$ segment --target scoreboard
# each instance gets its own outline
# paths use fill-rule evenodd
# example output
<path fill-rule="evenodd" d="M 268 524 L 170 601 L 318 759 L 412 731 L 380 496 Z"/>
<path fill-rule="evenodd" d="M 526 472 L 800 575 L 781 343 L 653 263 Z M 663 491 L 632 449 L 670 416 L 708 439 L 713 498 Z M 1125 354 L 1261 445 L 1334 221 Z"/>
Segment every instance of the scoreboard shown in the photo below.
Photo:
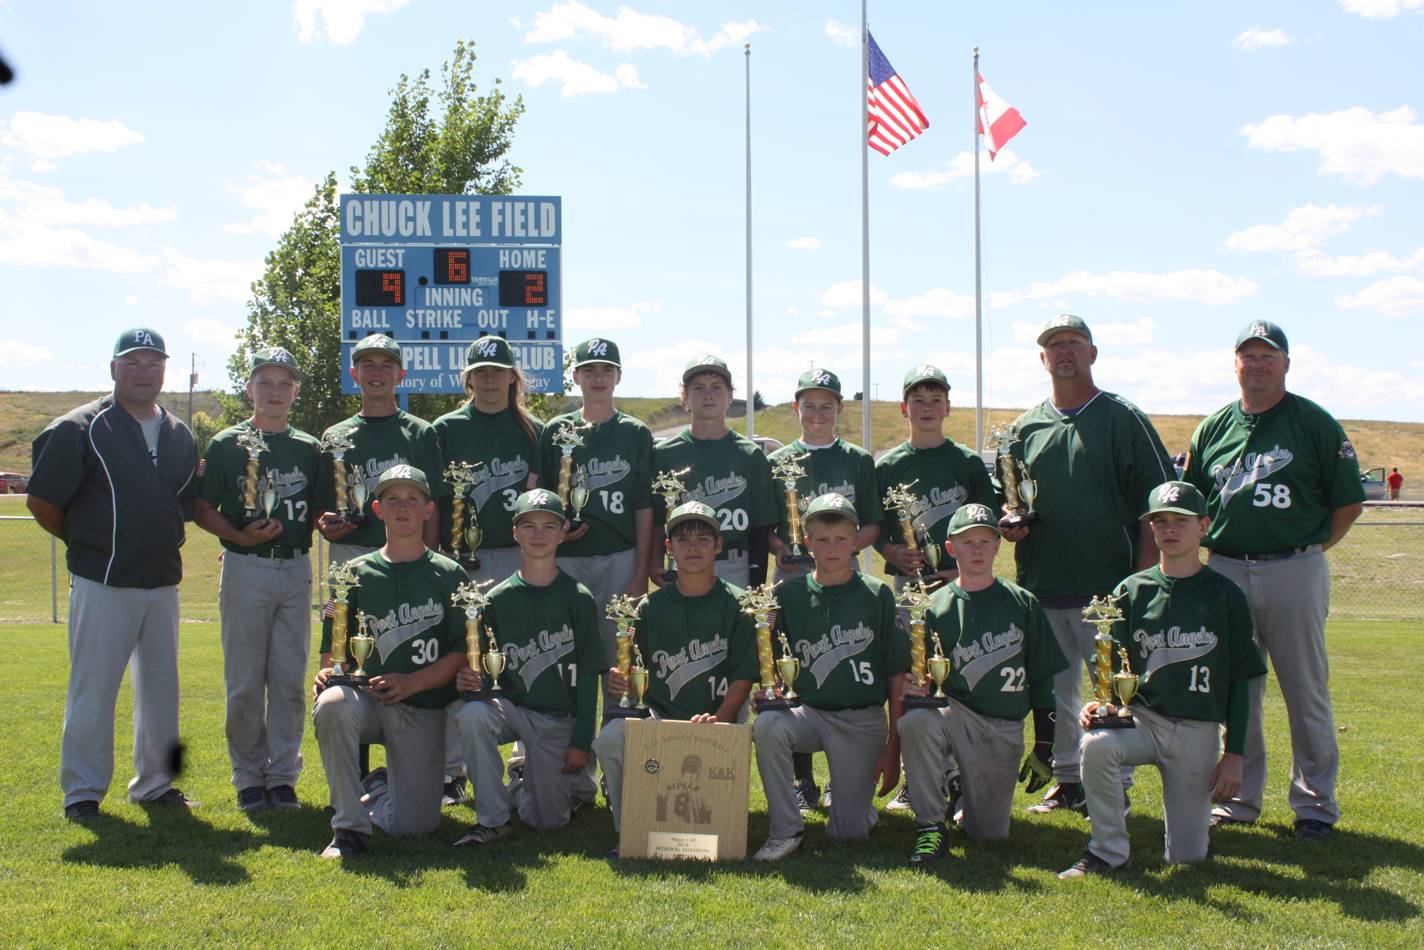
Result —
<path fill-rule="evenodd" d="M 373 332 L 388 335 L 401 344 L 406 374 L 399 387 L 403 393 L 463 393 L 464 354 L 470 343 L 489 334 L 507 338 L 531 392 L 555 392 L 561 387 L 563 367 L 561 323 L 561 200 L 557 197 L 450 195 L 341 195 L 341 322 L 343 366 L 356 342 Z M 343 392 L 357 392 L 349 376 L 343 376 Z"/>

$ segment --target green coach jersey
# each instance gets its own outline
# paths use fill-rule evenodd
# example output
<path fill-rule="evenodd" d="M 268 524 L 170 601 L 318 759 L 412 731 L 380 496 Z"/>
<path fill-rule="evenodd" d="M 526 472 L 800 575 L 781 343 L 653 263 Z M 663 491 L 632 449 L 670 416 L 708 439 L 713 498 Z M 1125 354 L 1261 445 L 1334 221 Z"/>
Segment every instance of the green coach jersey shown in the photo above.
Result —
<path fill-rule="evenodd" d="M 514 546 L 512 530 L 513 513 L 518 495 L 540 483 L 537 439 L 544 426 L 536 420 L 531 420 L 535 435 L 534 442 L 527 436 L 513 407 L 491 415 L 481 412 L 472 405 L 467 405 L 437 418 L 433 425 L 442 454 L 446 460 L 479 463 L 472 473 L 474 481 L 466 497 L 477 510 L 482 535 L 481 546 L 489 548 L 509 548 Z M 451 515 L 450 504 L 441 505 L 442 518 L 441 533 L 442 543 L 449 544 Z M 444 484 L 443 473 L 437 477 Z"/>
<path fill-rule="evenodd" d="M 1251 612 L 1245 595 L 1235 582 L 1206 566 L 1190 577 L 1169 577 L 1157 565 L 1124 579 L 1114 592 L 1114 598 L 1125 597 L 1124 620 L 1114 625 L 1114 639 L 1127 649 L 1132 671 L 1140 676 L 1138 696 L 1132 700 L 1168 717 L 1228 723 L 1227 752 L 1242 753 L 1249 707 L 1244 691 L 1239 694 L 1241 708 L 1229 708 L 1229 695 L 1233 684 L 1267 673 L 1265 662 L 1254 641 Z M 1115 670 L 1121 661 L 1115 656 Z"/>
<path fill-rule="evenodd" d="M 378 550 L 352 560 L 359 584 L 348 593 L 348 637 L 357 631 L 358 610 L 368 617 L 368 630 L 374 624 L 376 646 L 362 667 L 371 676 L 386 673 L 413 673 L 449 654 L 465 652 L 464 613 L 451 605 L 451 596 L 468 578 L 464 570 L 451 559 L 429 550 L 413 561 L 392 563 Z M 458 696 L 452 683 L 415 694 L 403 702 L 422 708 L 443 709 Z M 330 652 L 333 620 L 330 614 L 323 620 L 320 653 Z M 348 646 L 348 671 L 353 669 Z"/>
<path fill-rule="evenodd" d="M 560 544 L 559 555 L 571 557 L 605 555 L 633 548 L 636 544 L 635 516 L 638 510 L 652 508 L 651 483 L 653 476 L 653 441 L 651 432 L 643 422 L 622 412 L 617 412 L 608 420 L 580 430 L 583 444 L 572 451 L 575 478 L 581 468 L 585 474 L 590 498 L 581 513 L 581 520 L 590 526 L 584 537 Z M 542 473 L 541 487 L 558 490 L 562 451 L 552 440 L 563 428 L 586 425 L 579 410 L 553 418 L 545 427 L 540 442 Z"/>
<path fill-rule="evenodd" d="M 650 673 L 647 701 L 662 717 L 686 721 L 694 715 L 717 712 L 725 698 L 731 681 L 757 679 L 758 667 L 752 618 L 740 606 L 741 589 L 718 578 L 708 593 L 693 597 L 682 595 L 673 584 L 655 591 L 640 602 L 634 629 L 636 642 Z"/>
<path fill-rule="evenodd" d="M 970 449 L 947 438 L 941 445 L 926 449 L 915 448 L 907 441 L 887 451 L 875 464 L 877 498 L 883 499 L 889 489 L 897 485 L 911 484 L 910 492 L 915 500 L 909 517 L 916 526 L 925 530 L 941 552 L 941 567 L 954 567 L 954 561 L 944 551 L 947 529 L 952 516 L 963 504 L 978 503 L 997 510 L 994 490 L 983 461 Z M 884 508 L 881 531 L 875 546 L 883 552 L 886 543 L 905 544 L 900 524 L 901 512 Z M 900 573 L 893 565 L 886 563 L 887 574 L 894 576 Z"/>
<path fill-rule="evenodd" d="M 821 495 L 835 493 L 844 496 L 855 508 L 859 522 L 862 526 L 879 523 L 884 515 L 876 479 L 875 464 L 871 455 L 862 448 L 837 438 L 831 445 L 812 448 L 799 439 L 771 454 L 768 460 L 772 463 L 785 456 L 797 457 L 806 456 L 800 463 L 807 473 L 797 481 L 798 507 L 803 518 L 810 501 Z M 772 488 L 778 515 L 778 537 L 789 544 L 787 503 L 784 482 L 773 479 Z"/>
<path fill-rule="evenodd" d="M 732 551 L 748 553 L 748 530 L 777 524 L 777 510 L 773 497 L 769 463 L 757 444 L 732 431 L 717 439 L 695 439 L 688 428 L 656 445 L 654 453 L 654 472 L 691 470 L 680 477 L 687 490 L 682 500 L 698 500 L 716 510 L 724 549 L 718 560 L 726 559 Z"/>
<path fill-rule="evenodd" d="M 1140 531 L 1139 516 L 1146 510 L 1151 489 L 1175 477 L 1175 470 L 1150 420 L 1132 402 L 1102 390 L 1085 405 L 1065 414 L 1046 401 L 1022 414 L 1012 425 L 1018 439 L 1009 450 L 1025 463 L 1038 491 L 1033 505 L 1043 518 L 1015 548 L 1017 583 L 1033 592 L 1042 601 L 1066 598 L 1086 600 L 1107 591 L 1136 568 Z"/>
<path fill-rule="evenodd" d="M 334 433 L 344 432 L 355 445 L 343 455 L 350 485 L 363 478 L 368 494 L 362 510 L 368 522 L 341 539 L 343 544 L 379 547 L 385 543 L 385 528 L 373 514 L 371 507 L 379 477 L 387 469 L 399 464 L 410 464 L 424 472 L 431 487 L 431 499 L 437 501 L 450 493 L 441 475 L 444 466 L 434 430 L 428 422 L 398 409 L 394 415 L 379 417 L 353 416 L 328 428 L 322 439 Z M 329 450 L 323 450 L 322 496 L 334 505 L 333 474 L 333 458 Z"/>
<path fill-rule="evenodd" d="M 483 621 L 505 653 L 507 666 L 500 680 L 502 697 L 535 711 L 575 717 L 571 747 L 589 751 L 594 734 L 600 673 L 608 667 L 598 626 L 595 602 L 588 589 L 560 570 L 553 582 L 545 586 L 529 585 L 517 571 L 492 589 Z"/>
<path fill-rule="evenodd" d="M 309 550 L 315 515 L 330 503 L 317 498 L 321 451 L 318 440 L 294 427 L 279 433 L 262 433 L 268 447 L 259 457 L 256 519 L 263 519 L 261 488 L 270 481 L 275 484 L 278 500 L 270 516 L 283 524 L 283 532 L 271 541 L 252 547 L 244 547 L 222 538 L 221 545 L 228 550 L 252 554 L 265 554 L 277 545 L 304 551 Z M 244 494 L 247 478 L 248 452 L 237 441 L 239 435 L 253 428 L 248 420 L 217 433 L 210 442 L 199 467 L 198 494 L 236 525 L 245 520 Z"/>
<path fill-rule="evenodd" d="M 1069 667 L 1037 599 L 1026 589 L 997 578 L 992 585 L 980 591 L 966 592 L 954 581 L 939 590 L 931 598 L 926 620 L 928 653 L 934 650 L 929 630 L 938 634 L 943 652 L 951 661 L 951 673 L 945 684 L 947 693 L 981 715 L 1010 720 L 1021 720 L 1033 709 L 1055 709 L 1053 676 Z"/>
<path fill-rule="evenodd" d="M 1223 555 L 1277 553 L 1325 541 L 1329 537 L 1331 513 L 1335 509 L 1365 501 L 1356 452 L 1339 423 L 1316 403 L 1288 392 L 1277 405 L 1260 414 L 1247 414 L 1236 401 L 1205 418 L 1193 433 L 1185 478 L 1203 493 L 1212 522 L 1204 545 Z"/>
<path fill-rule="evenodd" d="M 909 639 L 899 622 L 893 591 L 884 581 L 856 572 L 847 583 L 825 587 L 810 574 L 788 580 L 775 587 L 779 607 L 776 613 L 776 629 L 786 633 L 793 655 L 802 662 L 802 670 L 793 687 L 811 707 L 830 711 L 884 704 L 888 697 L 889 677 L 906 672 L 909 664 Z"/>

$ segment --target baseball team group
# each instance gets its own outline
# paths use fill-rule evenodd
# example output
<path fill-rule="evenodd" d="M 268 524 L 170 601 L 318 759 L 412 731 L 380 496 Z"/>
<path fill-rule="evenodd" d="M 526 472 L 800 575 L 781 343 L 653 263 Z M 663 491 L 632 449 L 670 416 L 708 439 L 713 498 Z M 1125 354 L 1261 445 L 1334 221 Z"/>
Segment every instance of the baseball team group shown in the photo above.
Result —
<path fill-rule="evenodd" d="M 844 402 L 839 378 L 822 368 L 801 375 L 794 396 L 801 437 L 770 455 L 726 425 L 735 386 L 726 362 L 707 354 L 686 364 L 679 395 L 691 423 L 657 444 L 647 425 L 615 407 L 621 352 L 605 337 L 578 343 L 572 361 L 580 408 L 542 423 L 525 408 L 525 382 L 508 341 L 487 335 L 467 348 L 463 405 L 429 423 L 398 408 L 402 347 L 381 334 L 358 341 L 349 358 L 361 410 L 317 438 L 289 424 L 303 371 L 289 351 L 269 346 L 249 359 L 250 418 L 215 435 L 200 459 L 190 429 L 158 404 L 168 357 L 161 334 L 144 327 L 124 331 L 112 352 L 113 393 L 54 420 L 34 441 L 28 508 L 68 549 L 70 669 L 59 770 L 65 813 L 74 822 L 98 821 L 114 768 L 115 704 L 126 667 L 132 670 L 135 749 L 129 800 L 151 807 L 196 807 L 177 786 L 179 592 L 186 521 L 219 537 L 223 550 L 219 598 L 230 773 L 239 809 L 297 808 L 304 731 L 310 714 L 333 813 L 325 858 L 356 859 L 374 834 L 431 834 L 445 805 L 473 801 L 474 822 L 453 845 L 491 848 L 516 831 L 554 832 L 603 796 L 620 827 L 626 699 L 632 691 L 654 719 L 751 724 L 771 830 L 754 860 L 783 860 L 801 847 L 807 812 L 828 808 L 827 837 L 865 839 L 877 825 L 877 795 L 917 820 L 909 864 L 929 867 L 946 856 L 951 828 L 976 841 L 1007 837 L 1016 787 L 1047 791 L 1028 812 L 1074 811 L 1091 824 L 1085 851 L 1059 877 L 1109 874 L 1129 865 L 1128 813 L 1135 766 L 1160 769 L 1168 862 L 1204 860 L 1212 830 L 1258 820 L 1267 780 L 1262 710 L 1268 657 L 1284 699 L 1291 744 L 1289 800 L 1297 838 L 1327 839 L 1338 819 L 1336 747 L 1324 630 L 1331 596 L 1326 554 L 1360 515 L 1364 498 L 1355 451 L 1342 428 L 1322 407 L 1286 389 L 1290 344 L 1279 325 L 1255 320 L 1234 341 L 1239 397 L 1201 421 L 1179 473 L 1147 415 L 1092 379 L 1098 349 L 1083 318 L 1052 317 L 1036 340 L 1051 392 L 1004 430 L 997 469 L 945 435 L 951 384 L 940 368 L 922 363 L 902 379 L 906 439 L 878 458 L 835 435 Z M 313 528 L 325 537 L 344 595 L 322 612 L 318 671 L 311 675 Z M 1085 671 L 1136 676 L 1136 695 L 1079 697 Z M 467 651 L 468 601 L 478 589 L 478 632 L 502 652 L 499 666 L 480 666 Z M 344 649 L 354 636 L 372 644 L 356 679 Z M 891 582 L 861 572 L 860 551 L 875 547 Z M 1033 489 L 1028 514 L 1005 483 L 1016 470 Z M 1014 579 L 994 575 L 1002 544 L 1013 545 Z M 769 678 L 768 627 L 786 664 Z M 385 766 L 367 771 L 362 750 L 384 745 Z M 923 624 L 940 672 L 925 677 Z M 818 788 L 813 754 L 825 754 L 830 781 Z"/>

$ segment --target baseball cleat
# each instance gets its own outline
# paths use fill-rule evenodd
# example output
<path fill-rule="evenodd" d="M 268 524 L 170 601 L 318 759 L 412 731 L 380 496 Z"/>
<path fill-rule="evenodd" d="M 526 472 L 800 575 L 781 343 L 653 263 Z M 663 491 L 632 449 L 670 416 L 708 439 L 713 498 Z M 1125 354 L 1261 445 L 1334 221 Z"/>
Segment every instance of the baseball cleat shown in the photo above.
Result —
<path fill-rule="evenodd" d="M 286 810 L 297 810 L 300 806 L 294 787 L 288 784 L 273 787 L 267 790 L 269 804 L 273 807 Z"/>
<path fill-rule="evenodd" d="M 467 781 L 464 776 L 458 776 L 444 784 L 441 803 L 443 807 L 463 803 L 469 800 Z"/>
<path fill-rule="evenodd" d="M 67 820 L 78 823 L 87 823 L 100 818 L 99 802 L 94 800 L 81 800 L 64 807 L 64 813 Z"/>
<path fill-rule="evenodd" d="M 781 860 L 798 850 L 802 843 L 802 835 L 797 835 L 792 837 L 782 838 L 768 838 L 764 844 L 753 856 L 753 860 L 767 862 Z"/>
<path fill-rule="evenodd" d="M 1213 829 L 1236 825 L 1240 825 L 1244 826 L 1252 824 L 1251 822 L 1235 818 L 1227 814 L 1221 813 L 1213 813 L 1210 818 L 1209 827 Z"/>
<path fill-rule="evenodd" d="M 907 784 L 902 784 L 898 793 L 886 806 L 886 811 L 902 811 L 911 810 L 911 806 Z"/>
<path fill-rule="evenodd" d="M 179 806 L 189 808 L 199 807 L 201 803 L 187 797 L 178 787 L 172 787 L 160 796 L 138 803 L 145 806 L 153 805 L 166 806 Z"/>
<path fill-rule="evenodd" d="M 948 852 L 947 829 L 943 822 L 937 822 L 929 825 L 922 825 L 918 828 L 915 846 L 908 860 L 910 867 L 922 867 L 945 858 Z"/>
<path fill-rule="evenodd" d="M 268 801 L 266 789 L 260 786 L 249 786 L 239 790 L 237 794 L 237 806 L 241 811 L 250 812 L 267 807 Z"/>
<path fill-rule="evenodd" d="M 335 860 L 342 860 L 356 857 L 365 852 L 369 835 L 348 829 L 336 829 L 332 840 L 321 853 L 322 859 Z"/>
<path fill-rule="evenodd" d="M 1092 875 L 1106 875 L 1128 867 L 1128 862 L 1118 866 L 1113 866 L 1090 851 L 1085 851 L 1076 863 L 1058 874 L 1059 879 L 1067 880 L 1081 878 Z"/>
<path fill-rule="evenodd" d="M 1309 840 L 1323 840 L 1329 838 L 1333 833 L 1333 826 L 1329 823 L 1315 819 L 1297 819 L 1294 823 L 1294 833 L 1297 838 Z"/>
<path fill-rule="evenodd" d="M 799 812 L 804 816 L 815 810 L 820 797 L 820 790 L 815 784 L 798 781 L 793 786 L 795 790 L 796 804 Z"/>
<path fill-rule="evenodd" d="M 822 808 L 829 810 L 832 805 L 832 787 L 829 781 L 822 794 L 820 802 Z"/>
<path fill-rule="evenodd" d="M 453 847 L 461 847 L 490 844 L 511 836 L 514 831 L 512 823 L 507 822 L 501 826 L 493 827 L 477 824 L 472 830 L 455 841 Z"/>
<path fill-rule="evenodd" d="M 1060 809 L 1065 809 L 1086 815 L 1086 798 L 1081 782 L 1060 782 L 1052 787 L 1042 800 L 1026 809 L 1028 813 L 1044 814 Z"/>

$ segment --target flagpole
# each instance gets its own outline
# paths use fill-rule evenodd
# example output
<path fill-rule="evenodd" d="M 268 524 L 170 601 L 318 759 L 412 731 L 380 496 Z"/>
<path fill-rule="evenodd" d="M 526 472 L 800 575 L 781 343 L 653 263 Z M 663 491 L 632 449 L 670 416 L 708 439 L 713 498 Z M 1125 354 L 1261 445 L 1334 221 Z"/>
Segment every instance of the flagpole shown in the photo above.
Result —
<path fill-rule="evenodd" d="M 980 141 L 978 101 L 979 97 L 978 74 L 979 50 L 976 46 L 973 50 L 973 69 L 974 133 L 973 142 L 974 164 L 974 261 L 976 376 L 975 446 L 976 454 L 983 454 L 983 388 L 981 250 L 980 169 Z"/>
<path fill-rule="evenodd" d="M 747 370 L 745 399 L 746 415 L 746 438 L 754 437 L 755 392 L 753 374 L 752 224 L 752 179 L 751 144 L 750 43 L 745 45 L 745 62 L 746 128 L 745 132 L 746 150 L 746 240 L 746 356 Z"/>
<path fill-rule="evenodd" d="M 868 180 L 868 94 L 867 89 L 869 70 L 867 0 L 862 0 L 862 55 L 859 80 L 860 86 L 859 93 L 862 106 L 858 137 L 861 156 L 862 270 L 861 288 L 862 292 L 862 447 L 873 453 L 871 442 L 870 381 L 870 280 Z"/>

